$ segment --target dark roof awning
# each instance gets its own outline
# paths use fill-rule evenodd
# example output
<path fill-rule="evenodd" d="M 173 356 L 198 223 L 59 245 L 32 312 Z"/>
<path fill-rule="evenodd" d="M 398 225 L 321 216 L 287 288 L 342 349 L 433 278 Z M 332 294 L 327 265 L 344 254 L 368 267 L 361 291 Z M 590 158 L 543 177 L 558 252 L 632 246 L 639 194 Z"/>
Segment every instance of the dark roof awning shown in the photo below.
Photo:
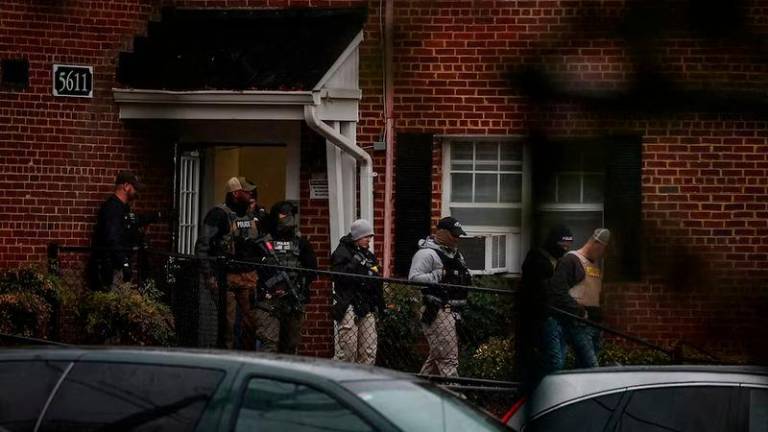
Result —
<path fill-rule="evenodd" d="M 364 9 L 203 10 L 199 9 L 165 9 L 161 21 L 150 23 L 147 37 L 135 38 L 133 52 L 120 54 L 117 78 L 121 85 L 130 88 L 174 90 L 281 90 L 285 91 L 312 90 L 362 29 L 368 12 Z"/>

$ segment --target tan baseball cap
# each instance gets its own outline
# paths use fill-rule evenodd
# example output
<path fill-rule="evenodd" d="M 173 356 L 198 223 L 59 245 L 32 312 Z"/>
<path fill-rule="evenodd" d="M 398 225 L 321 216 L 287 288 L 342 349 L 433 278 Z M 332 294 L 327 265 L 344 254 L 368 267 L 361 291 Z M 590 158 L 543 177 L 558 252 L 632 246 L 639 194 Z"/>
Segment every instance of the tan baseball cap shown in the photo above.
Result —
<path fill-rule="evenodd" d="M 257 188 L 244 177 L 232 177 L 227 181 L 226 186 L 226 192 L 234 192 L 240 190 L 244 190 L 250 192 Z"/>

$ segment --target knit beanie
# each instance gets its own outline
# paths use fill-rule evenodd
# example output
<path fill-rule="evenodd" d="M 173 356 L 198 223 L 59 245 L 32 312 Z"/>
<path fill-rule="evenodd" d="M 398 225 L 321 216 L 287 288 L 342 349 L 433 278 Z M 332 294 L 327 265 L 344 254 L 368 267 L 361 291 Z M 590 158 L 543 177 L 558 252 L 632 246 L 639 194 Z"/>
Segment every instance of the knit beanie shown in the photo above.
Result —
<path fill-rule="evenodd" d="M 370 222 L 364 219 L 358 219 L 351 224 L 350 232 L 352 239 L 356 241 L 361 239 L 367 237 L 374 235 L 373 228 Z"/>

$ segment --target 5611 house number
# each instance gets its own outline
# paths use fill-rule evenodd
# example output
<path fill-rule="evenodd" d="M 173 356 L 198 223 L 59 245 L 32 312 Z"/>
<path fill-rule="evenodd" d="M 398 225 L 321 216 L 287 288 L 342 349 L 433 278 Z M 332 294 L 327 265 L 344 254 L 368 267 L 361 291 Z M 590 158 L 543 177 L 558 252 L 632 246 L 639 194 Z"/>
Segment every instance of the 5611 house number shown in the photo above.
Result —
<path fill-rule="evenodd" d="M 84 97 L 89 98 L 93 97 L 93 67 L 88 66 L 59 65 L 53 64 L 53 96 L 78 97 Z"/>

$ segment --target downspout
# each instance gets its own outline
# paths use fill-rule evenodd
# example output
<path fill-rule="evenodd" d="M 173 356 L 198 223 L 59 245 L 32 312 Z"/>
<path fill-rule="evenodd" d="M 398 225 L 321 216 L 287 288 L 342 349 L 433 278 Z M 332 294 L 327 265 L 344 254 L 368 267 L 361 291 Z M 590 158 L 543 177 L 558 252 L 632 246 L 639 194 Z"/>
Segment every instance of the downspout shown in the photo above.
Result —
<path fill-rule="evenodd" d="M 394 139 L 393 114 L 393 28 L 394 13 L 393 0 L 386 0 L 384 33 L 385 45 L 384 50 L 385 96 L 385 141 L 386 145 L 385 168 L 384 217 L 384 234 L 383 257 L 384 277 L 389 277 L 391 272 L 392 244 L 392 234 L 393 165 L 393 147 Z"/>
<path fill-rule="evenodd" d="M 333 128 L 329 126 L 317 116 L 317 101 L 316 104 L 304 106 L 304 117 L 309 127 L 318 133 L 340 149 L 354 158 L 360 165 L 360 196 L 361 218 L 366 219 L 373 224 L 373 164 L 371 156 L 365 151 Z M 316 92 L 315 97 L 316 102 L 319 98 L 319 92 Z"/>

